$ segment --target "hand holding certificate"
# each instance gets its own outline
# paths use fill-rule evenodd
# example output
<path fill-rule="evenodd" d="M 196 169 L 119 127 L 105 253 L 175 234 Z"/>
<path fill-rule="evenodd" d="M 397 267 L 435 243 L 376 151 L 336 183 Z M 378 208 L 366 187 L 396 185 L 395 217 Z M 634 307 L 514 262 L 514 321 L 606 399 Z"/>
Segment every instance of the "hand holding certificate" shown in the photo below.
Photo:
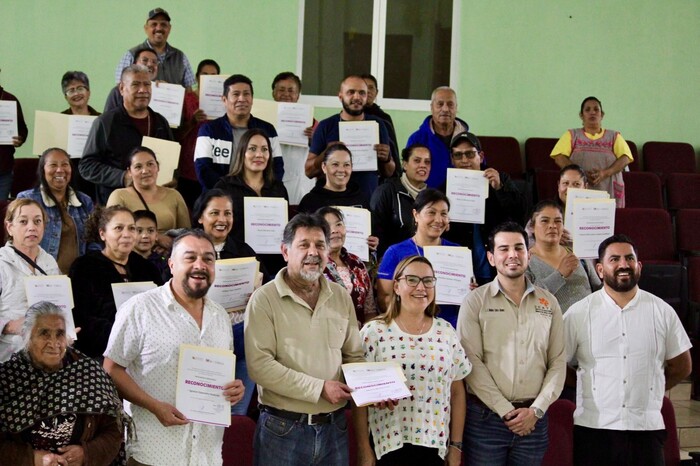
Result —
<path fill-rule="evenodd" d="M 473 276 L 472 255 L 470 249 L 463 247 L 441 246 L 424 246 L 424 255 L 432 264 L 435 275 L 438 279 L 436 283 L 436 300 L 437 304 L 461 305 L 465 297 L 470 291 L 470 282 Z"/>
<path fill-rule="evenodd" d="M 245 242 L 249 244 L 257 254 L 281 254 L 281 246 L 284 228 L 287 224 L 288 212 L 287 201 L 282 198 L 260 197 L 244 197 Z"/>
<path fill-rule="evenodd" d="M 353 167 L 353 171 L 376 171 L 378 166 L 377 163 L 377 153 L 374 146 L 380 143 L 379 136 L 379 127 L 377 121 L 341 121 L 339 124 L 339 135 L 340 139 L 350 150 L 352 154 Z"/>
<path fill-rule="evenodd" d="M 567 201 L 567 210 L 573 210 L 575 219 L 573 227 L 571 231 L 573 239 L 573 253 L 579 258 L 598 258 L 598 247 L 602 241 L 614 234 L 616 201 L 613 199 L 577 199 L 572 206 Z"/>
<path fill-rule="evenodd" d="M 18 129 L 17 103 L 16 101 L 0 101 L 0 145 L 14 145 L 13 138 L 19 136 Z"/>
<path fill-rule="evenodd" d="M 244 309 L 254 289 L 259 268 L 259 264 L 254 257 L 248 257 L 246 258 L 217 260 L 215 264 L 216 270 L 214 282 L 208 293 L 208 298 L 219 304 L 228 311 L 234 311 Z"/>
<path fill-rule="evenodd" d="M 342 365 L 346 383 L 353 390 L 351 396 L 357 406 L 365 406 L 389 400 L 397 400 L 413 396 L 405 384 L 405 375 L 397 363 L 391 362 L 368 362 L 366 363 L 351 363 Z"/>
<path fill-rule="evenodd" d="M 207 119 L 212 120 L 220 117 L 226 113 L 224 104 L 222 100 L 223 88 L 223 84 L 229 75 L 201 75 L 200 80 L 199 98 L 200 108 L 207 114 Z"/>
<path fill-rule="evenodd" d="M 176 128 L 180 126 L 184 100 L 185 88 L 181 85 L 162 82 L 156 82 L 152 89 L 152 95 L 150 103 L 150 107 L 155 111 L 165 117 L 171 128 Z"/>
<path fill-rule="evenodd" d="M 485 203 L 488 196 L 489 186 L 489 182 L 482 171 L 462 169 L 447 168 L 447 183 L 446 194 L 449 199 L 451 204 L 450 215 L 450 221 L 477 224 L 485 224 Z"/>

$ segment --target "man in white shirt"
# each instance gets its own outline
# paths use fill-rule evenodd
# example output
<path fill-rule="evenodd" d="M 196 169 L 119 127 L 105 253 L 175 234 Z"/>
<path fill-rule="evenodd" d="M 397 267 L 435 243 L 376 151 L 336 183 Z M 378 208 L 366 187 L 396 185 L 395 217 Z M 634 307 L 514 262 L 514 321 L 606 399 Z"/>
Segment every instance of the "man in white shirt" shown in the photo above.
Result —
<path fill-rule="evenodd" d="M 132 404 L 133 419 L 137 432 L 128 442 L 129 465 L 222 465 L 222 449 L 223 427 L 190 423 L 175 406 L 176 386 L 180 345 L 185 344 L 233 350 L 233 338 L 229 317 L 221 306 L 205 297 L 214 280 L 216 254 L 211 240 L 201 231 L 193 229 L 175 239 L 169 263 L 173 279 L 164 285 L 133 297 L 119 309 L 105 353 L 104 367 L 114 381 L 121 395 Z M 224 384 L 222 398 L 234 405 L 243 397 L 244 389 L 240 379 Z"/>
<path fill-rule="evenodd" d="M 615 235 L 602 242 L 599 248 L 599 262 L 596 266 L 597 273 L 604 282 L 604 287 L 570 307 L 564 318 L 567 362 L 577 372 L 577 406 L 574 415 L 574 457 L 577 465 L 664 465 L 663 445 L 666 435 L 661 410 L 664 393 L 689 375 L 691 370 L 690 341 L 674 309 L 658 297 L 640 289 L 637 285 L 643 265 L 637 260 L 637 251 L 631 239 L 624 235 Z"/>

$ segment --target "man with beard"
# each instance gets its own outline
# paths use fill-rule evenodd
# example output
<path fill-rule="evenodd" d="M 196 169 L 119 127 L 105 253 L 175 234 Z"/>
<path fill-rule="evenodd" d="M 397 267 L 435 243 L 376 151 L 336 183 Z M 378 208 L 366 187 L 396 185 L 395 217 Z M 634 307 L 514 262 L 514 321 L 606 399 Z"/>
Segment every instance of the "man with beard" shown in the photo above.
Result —
<path fill-rule="evenodd" d="M 364 113 L 367 96 L 367 85 L 361 76 L 351 75 L 342 80 L 338 96 L 342 106 L 342 112 L 321 121 L 314 132 L 305 167 L 306 176 L 311 178 L 323 175 L 321 166 L 324 158 L 323 153 L 330 143 L 340 141 L 339 126 L 340 121 L 376 121 L 379 127 L 379 144 L 373 145 L 377 155 L 378 171 L 372 171 L 352 172 L 351 181 L 357 183 L 360 189 L 370 197 L 378 185 L 380 175 L 385 178 L 393 176 L 399 164 L 397 151 L 391 149 L 391 141 L 384 121 L 377 117 Z"/>
<path fill-rule="evenodd" d="M 109 373 L 122 396 L 132 403 L 133 420 L 139 432 L 129 439 L 130 459 L 128 465 L 184 464 L 195 465 L 220 465 L 223 434 L 223 428 L 190 422 L 175 407 L 177 374 L 180 345 L 184 344 L 232 350 L 233 338 L 229 317 L 221 306 L 205 297 L 214 280 L 216 254 L 213 243 L 201 230 L 190 230 L 175 238 L 169 263 L 173 278 L 165 285 L 132 297 L 119 309 L 105 353 L 104 368 Z M 233 405 L 243 397 L 244 389 L 240 379 L 224 384 L 223 397 Z"/>
<path fill-rule="evenodd" d="M 691 371 L 690 341 L 674 309 L 661 299 L 639 288 L 638 282 L 643 266 L 638 260 L 636 248 L 630 238 L 624 235 L 614 235 L 602 242 L 598 249 L 599 259 L 596 269 L 604 284 L 603 288 L 571 306 L 565 316 L 566 356 L 571 371 L 576 370 L 577 384 L 577 408 L 574 414 L 574 458 L 577 465 L 663 465 L 666 433 L 661 411 L 664 393 L 689 375 Z"/>
<path fill-rule="evenodd" d="M 527 234 L 518 223 L 506 222 L 496 227 L 489 236 L 487 258 L 497 272 L 495 280 L 468 293 L 459 311 L 457 332 L 474 369 L 466 378 L 468 388 L 467 419 L 464 433 L 465 451 L 465 464 L 475 465 L 540 464 L 548 446 L 548 430 L 547 409 L 558 397 L 563 387 L 566 371 L 562 314 L 555 297 L 547 291 L 532 284 L 525 275 L 529 259 Z"/>
<path fill-rule="evenodd" d="M 350 398 L 350 388 L 340 381 L 342 363 L 364 362 L 355 312 L 350 296 L 342 286 L 325 279 L 323 272 L 328 260 L 329 226 L 321 216 L 299 213 L 285 227 L 281 249 L 287 264 L 274 279 L 254 292 L 247 305 L 245 320 L 245 349 L 250 377 L 257 383 L 261 411 L 254 441 L 254 465 L 261 466 L 283 464 L 287 466 L 332 465 L 348 465 L 348 439 L 344 406 Z"/>

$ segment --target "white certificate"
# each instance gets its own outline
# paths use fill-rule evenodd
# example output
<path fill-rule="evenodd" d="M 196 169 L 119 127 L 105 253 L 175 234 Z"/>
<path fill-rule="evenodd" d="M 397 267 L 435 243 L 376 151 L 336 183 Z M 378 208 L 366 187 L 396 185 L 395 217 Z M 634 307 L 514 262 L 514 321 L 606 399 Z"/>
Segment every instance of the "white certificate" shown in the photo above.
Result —
<path fill-rule="evenodd" d="M 577 199 L 572 206 L 567 200 L 567 210 L 573 210 L 576 220 L 571 231 L 573 242 L 573 252 L 577 257 L 581 259 L 598 257 L 598 248 L 601 242 L 614 234 L 615 216 L 616 203 L 614 199 Z"/>
<path fill-rule="evenodd" d="M 572 231 L 575 223 L 575 214 L 574 209 L 568 207 L 573 206 L 576 201 L 580 199 L 609 199 L 609 193 L 605 191 L 587 189 L 569 188 L 567 191 L 567 207 L 565 211 L 564 225 L 567 230 Z"/>
<path fill-rule="evenodd" d="M 369 262 L 369 247 L 367 243 L 367 239 L 371 234 L 371 215 L 369 210 L 361 208 L 342 206 L 333 206 L 343 213 L 346 230 L 346 237 L 344 246 L 349 252 L 358 256 L 363 262 Z"/>
<path fill-rule="evenodd" d="M 346 383 L 352 389 L 351 396 L 357 406 L 365 406 L 387 400 L 397 400 L 411 397 L 412 395 L 405 383 L 406 377 L 397 363 L 393 362 L 368 362 L 366 363 L 353 363 L 343 364 L 342 367 Z"/>
<path fill-rule="evenodd" d="M 304 130 L 312 125 L 313 119 L 313 108 L 310 104 L 280 102 L 278 105 L 277 122 L 276 128 L 280 143 L 304 147 L 308 147 L 309 143 L 308 137 L 304 134 Z"/>
<path fill-rule="evenodd" d="M 223 88 L 223 84 L 229 75 L 201 75 L 199 87 L 199 106 L 206 114 L 209 120 L 215 119 L 220 117 L 226 113 L 225 107 L 222 100 Z"/>
<path fill-rule="evenodd" d="M 450 221 L 464 223 L 481 224 L 485 224 L 485 203 L 488 196 L 488 190 L 489 184 L 487 179 L 482 171 L 450 168 L 447 168 L 447 181 L 446 194 L 450 202 L 450 211 L 449 213 Z"/>
<path fill-rule="evenodd" d="M 152 86 L 152 94 L 149 106 L 155 111 L 165 117 L 171 127 L 176 128 L 180 126 L 184 101 L 185 89 L 182 85 L 158 82 Z"/>
<path fill-rule="evenodd" d="M 72 290 L 70 278 L 65 275 L 52 275 L 48 276 L 29 276 L 24 279 L 28 307 L 41 301 L 47 301 L 52 303 L 59 307 L 64 315 L 66 328 L 66 335 L 74 340 L 77 339 L 72 311 L 74 306 Z"/>
<path fill-rule="evenodd" d="M 142 140 L 142 145 L 149 148 L 155 152 L 159 165 L 159 172 L 157 180 L 157 185 L 162 185 L 173 180 L 174 172 L 178 165 L 181 147 L 179 143 L 162 139 L 144 136 Z"/>
<path fill-rule="evenodd" d="M 0 100 L 0 145 L 12 145 L 13 143 L 12 138 L 18 136 L 17 101 L 4 101 Z"/>
<path fill-rule="evenodd" d="M 432 264 L 437 281 L 436 284 L 436 304 L 461 305 L 465 297 L 470 291 L 470 284 L 473 274 L 472 254 L 469 248 L 463 247 L 441 246 L 424 246 L 424 255 Z"/>
<path fill-rule="evenodd" d="M 282 198 L 260 197 L 244 197 L 244 220 L 245 226 L 244 230 L 245 240 L 257 254 L 281 254 L 281 246 L 284 228 L 288 221 L 288 202 Z"/>
<path fill-rule="evenodd" d="M 220 426 L 229 426 L 231 418 L 231 405 L 223 396 L 224 385 L 231 382 L 235 379 L 235 355 L 231 350 L 180 344 L 176 394 L 176 408 L 191 422 Z"/>
<path fill-rule="evenodd" d="M 377 171 L 377 153 L 373 146 L 379 143 L 379 124 L 375 121 L 341 121 L 339 124 L 339 138 L 350 150 L 352 154 L 353 171 Z"/>
<path fill-rule="evenodd" d="M 69 115 L 59 113 L 42 111 L 35 111 L 33 153 L 39 154 L 50 147 L 55 147 L 64 148 L 72 158 L 78 158 L 82 157 L 83 151 L 88 135 L 93 124 L 97 116 Z"/>
<path fill-rule="evenodd" d="M 127 300 L 136 295 L 157 287 L 155 283 L 151 281 L 145 281 L 143 282 L 128 282 L 112 283 L 111 286 L 116 309 L 119 309 Z"/>
<path fill-rule="evenodd" d="M 68 119 L 67 140 L 66 149 L 71 158 L 80 158 L 82 156 L 89 132 L 97 116 L 83 115 L 65 115 Z M 47 148 L 52 146 L 46 146 Z"/>
<path fill-rule="evenodd" d="M 259 268 L 259 264 L 254 257 L 217 260 L 215 266 L 215 280 L 207 295 L 208 298 L 219 304 L 229 311 L 235 311 L 244 309 L 253 291 Z"/>

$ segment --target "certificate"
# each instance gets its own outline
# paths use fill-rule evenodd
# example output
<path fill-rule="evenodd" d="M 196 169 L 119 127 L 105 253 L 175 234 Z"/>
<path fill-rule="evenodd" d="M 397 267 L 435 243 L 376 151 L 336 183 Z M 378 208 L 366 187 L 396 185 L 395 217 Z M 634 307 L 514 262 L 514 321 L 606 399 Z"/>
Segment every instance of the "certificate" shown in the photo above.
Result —
<path fill-rule="evenodd" d="M 67 140 L 66 149 L 71 158 L 81 158 L 83 153 L 90 130 L 97 116 L 75 115 L 65 115 L 68 119 Z"/>
<path fill-rule="evenodd" d="M 223 396 L 224 385 L 235 380 L 235 356 L 231 350 L 191 345 L 180 344 L 176 393 L 176 408 L 191 422 L 220 426 L 229 426 L 231 418 L 231 405 Z"/>
<path fill-rule="evenodd" d="M 351 395 L 356 405 L 360 407 L 387 400 L 397 400 L 413 396 L 405 383 L 405 375 L 397 363 L 393 362 L 367 362 L 365 363 L 350 363 L 342 365 L 346 383 L 352 390 Z"/>
<path fill-rule="evenodd" d="M 257 254 L 280 254 L 283 232 L 288 220 L 288 202 L 282 198 L 260 197 L 244 197 L 244 220 L 245 226 L 244 230 L 245 240 Z"/>
<path fill-rule="evenodd" d="M 37 111 L 36 110 L 35 114 L 33 153 L 39 154 L 50 147 L 55 147 L 64 148 L 72 158 L 81 158 L 91 128 L 97 116 L 69 115 L 51 112 Z"/>
<path fill-rule="evenodd" d="M 74 340 L 77 339 L 72 312 L 74 306 L 71 282 L 68 276 L 64 275 L 51 275 L 49 276 L 29 276 L 24 279 L 25 288 L 27 299 L 27 304 L 30 306 L 41 301 L 47 301 L 52 303 L 59 307 L 64 315 L 66 328 L 66 335 Z"/>
<path fill-rule="evenodd" d="M 259 268 L 259 264 L 254 257 L 218 260 L 215 262 L 215 280 L 207 295 L 210 299 L 219 304 L 228 311 L 236 311 L 244 309 L 253 291 Z"/>
<path fill-rule="evenodd" d="M 149 148 L 155 152 L 159 165 L 159 172 L 157 180 L 158 185 L 162 185 L 173 180 L 174 172 L 178 165 L 181 147 L 179 143 L 162 139 L 144 136 L 142 141 L 142 145 Z"/>
<path fill-rule="evenodd" d="M 567 208 L 565 212 L 564 225 L 566 229 L 570 231 L 574 228 L 575 220 L 575 216 L 574 209 L 568 207 L 573 206 L 576 201 L 580 199 L 609 199 L 609 193 L 605 191 L 587 189 L 569 188 L 567 191 Z"/>
<path fill-rule="evenodd" d="M 309 143 L 308 137 L 304 134 L 304 130 L 312 125 L 313 121 L 313 108 L 310 104 L 280 102 L 278 105 L 277 122 L 276 128 L 280 143 L 304 147 L 308 147 Z"/>
<path fill-rule="evenodd" d="M 253 102 L 251 112 L 255 117 L 273 124 L 276 128 L 279 136 L 279 132 L 277 125 L 278 102 L 272 100 L 260 99 L 256 98 Z"/>
<path fill-rule="evenodd" d="M 349 252 L 358 256 L 363 262 L 369 262 L 369 247 L 367 243 L 367 239 L 371 234 L 371 215 L 369 210 L 360 208 L 341 206 L 334 206 L 343 213 L 346 230 L 346 237 L 344 246 Z"/>
<path fill-rule="evenodd" d="M 159 82 L 156 82 L 152 87 L 152 94 L 149 106 L 155 111 L 165 117 L 171 128 L 176 128 L 180 126 L 184 101 L 185 89 L 182 85 Z"/>
<path fill-rule="evenodd" d="M 209 120 L 215 119 L 220 117 L 226 113 L 225 107 L 222 100 L 223 88 L 223 84 L 229 75 L 201 75 L 199 87 L 199 106 L 206 114 Z"/>
<path fill-rule="evenodd" d="M 449 213 L 450 221 L 464 223 L 481 224 L 485 224 L 485 203 L 488 196 L 488 191 L 489 183 L 483 172 L 478 170 L 472 170 L 449 168 L 447 170 L 447 177 L 446 194 L 451 204 Z"/>
<path fill-rule="evenodd" d="M 0 145 L 13 145 L 13 141 L 12 138 L 19 135 L 18 130 L 17 105 L 17 101 L 4 101 L 0 100 Z"/>
<path fill-rule="evenodd" d="M 470 291 L 470 285 L 473 274 L 472 254 L 469 248 L 463 247 L 441 246 L 424 246 L 424 256 L 431 262 L 437 280 L 436 285 L 436 304 L 461 305 L 465 297 Z"/>
<path fill-rule="evenodd" d="M 598 248 L 601 242 L 614 234 L 615 216 L 615 212 L 616 206 L 615 199 L 577 199 L 572 206 L 567 200 L 567 210 L 573 210 L 575 217 L 574 227 L 570 230 L 572 235 L 573 243 L 573 253 L 580 259 L 598 257 Z"/>
<path fill-rule="evenodd" d="M 339 124 L 339 139 L 349 148 L 352 153 L 353 171 L 377 171 L 377 153 L 373 146 L 379 143 L 379 127 L 377 121 L 341 121 Z"/>
<path fill-rule="evenodd" d="M 149 281 L 143 282 L 128 282 L 112 283 L 111 286 L 116 309 L 118 310 L 127 300 L 136 295 L 157 287 L 156 283 Z"/>

